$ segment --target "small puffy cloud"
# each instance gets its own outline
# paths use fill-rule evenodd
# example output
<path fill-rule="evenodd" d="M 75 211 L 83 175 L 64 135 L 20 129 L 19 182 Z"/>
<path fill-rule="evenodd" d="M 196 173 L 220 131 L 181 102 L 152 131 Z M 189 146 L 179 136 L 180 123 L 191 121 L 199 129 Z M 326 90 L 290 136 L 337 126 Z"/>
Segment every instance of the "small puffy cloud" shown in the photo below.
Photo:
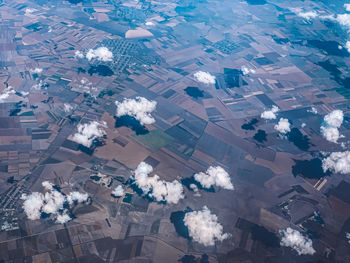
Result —
<path fill-rule="evenodd" d="M 329 15 L 319 17 L 322 19 L 330 20 L 338 23 L 342 26 L 348 28 L 346 29 L 350 29 L 350 14 L 344 13 L 346 14 L 343 14 Z"/>
<path fill-rule="evenodd" d="M 345 235 L 346 239 L 347 239 L 349 244 L 350 244 L 350 234 L 348 231 Z"/>
<path fill-rule="evenodd" d="M 5 88 L 1 94 L 0 92 L 0 103 L 4 102 L 5 100 L 6 102 L 7 97 L 8 99 L 11 94 L 15 94 L 15 90 L 10 86 L 6 88 Z"/>
<path fill-rule="evenodd" d="M 84 92 L 89 94 L 93 97 L 95 97 L 97 96 L 99 92 L 98 88 L 93 86 L 93 84 L 90 80 L 85 77 L 81 78 L 83 79 L 78 80 L 74 80 L 73 82 L 73 86 L 80 92 Z"/>
<path fill-rule="evenodd" d="M 114 189 L 111 194 L 116 197 L 120 197 L 124 195 L 124 190 L 122 186 L 120 185 L 119 185 L 115 188 Z"/>
<path fill-rule="evenodd" d="M 207 246 L 211 246 L 215 245 L 215 241 L 222 241 L 231 236 L 227 233 L 223 233 L 223 229 L 222 224 L 218 223 L 218 219 L 216 215 L 211 213 L 211 212 L 205 205 L 202 210 L 189 212 L 185 214 L 184 221 L 185 226 L 189 229 L 189 236 L 195 241 L 203 245 Z"/>
<path fill-rule="evenodd" d="M 350 41 L 347 41 L 345 45 L 345 47 L 350 54 Z"/>
<path fill-rule="evenodd" d="M 132 116 L 133 117 L 138 120 L 139 120 L 142 125 L 147 124 L 151 124 L 155 122 L 155 120 L 152 116 L 151 114 L 156 108 L 157 102 L 155 101 L 150 101 L 143 97 L 137 97 L 134 99 L 125 99 L 121 102 L 116 101 L 115 103 L 117 107 L 116 116 L 119 117 L 126 115 Z"/>
<path fill-rule="evenodd" d="M 281 236 L 281 240 L 280 245 L 283 246 L 289 247 L 295 250 L 296 250 L 299 255 L 312 255 L 316 252 L 315 251 L 312 245 L 312 240 L 311 240 L 307 237 L 304 236 L 298 231 L 288 227 L 288 228 L 284 230 L 280 230 L 279 232 Z"/>
<path fill-rule="evenodd" d="M 63 110 L 67 113 L 71 112 L 74 108 L 74 107 L 67 103 L 64 103 L 63 108 Z"/>
<path fill-rule="evenodd" d="M 62 209 L 63 209 L 63 206 L 66 200 L 65 196 L 61 193 L 55 190 L 51 189 L 49 191 L 44 194 L 44 203 L 41 209 L 43 210 L 41 211 L 47 214 L 53 214 Z"/>
<path fill-rule="evenodd" d="M 53 190 L 53 187 L 54 185 L 48 181 L 44 181 L 43 180 L 42 185 L 46 190 L 51 190 L 49 191 Z"/>
<path fill-rule="evenodd" d="M 43 70 L 44 69 L 40 68 L 37 67 L 33 69 L 30 69 L 30 72 L 34 74 L 41 74 Z"/>
<path fill-rule="evenodd" d="M 350 4 L 348 3 L 346 4 L 344 4 L 344 9 L 345 7 L 346 11 L 350 12 Z"/>
<path fill-rule="evenodd" d="M 280 118 L 279 122 L 274 127 L 274 129 L 278 131 L 283 134 L 285 134 L 291 131 L 290 127 L 290 123 L 289 123 L 288 119 L 282 118 Z"/>
<path fill-rule="evenodd" d="M 144 24 L 147 26 L 154 26 L 155 24 L 155 23 L 151 21 L 148 21 Z"/>
<path fill-rule="evenodd" d="M 158 184 L 156 188 L 153 188 L 152 195 L 158 200 L 160 200 L 160 196 L 161 197 L 168 203 L 178 204 L 179 200 L 184 198 L 183 191 L 183 187 L 182 185 L 179 181 L 175 180 L 171 182 L 162 181 L 158 181 Z"/>
<path fill-rule="evenodd" d="M 212 75 L 209 72 L 199 71 L 194 74 L 194 78 L 199 82 L 206 84 L 215 84 L 216 80 L 216 77 Z"/>
<path fill-rule="evenodd" d="M 324 119 L 327 125 L 332 126 L 338 128 L 340 127 L 343 121 L 344 116 L 342 111 L 340 110 L 335 110 L 325 116 Z"/>
<path fill-rule="evenodd" d="M 23 208 L 25 213 L 30 220 L 35 220 L 40 219 L 42 213 L 45 213 L 51 215 L 55 218 L 57 223 L 65 223 L 71 220 L 68 209 L 63 207 L 70 207 L 74 204 L 86 202 L 88 199 L 88 195 L 77 192 L 71 192 L 70 194 L 66 195 L 55 189 L 53 184 L 45 180 L 42 184 L 45 189 L 45 193 L 34 192 L 29 195 L 23 194 L 21 199 L 24 200 L 23 204 Z"/>
<path fill-rule="evenodd" d="M 207 170 L 206 172 L 201 172 L 194 175 L 194 179 L 200 183 L 203 187 L 208 188 L 215 186 L 221 187 L 228 190 L 234 190 L 229 174 L 221 167 L 219 166 L 215 166 L 217 167 L 210 166 Z"/>
<path fill-rule="evenodd" d="M 153 198 L 159 202 L 164 202 L 176 204 L 180 201 L 179 200 L 184 198 L 183 191 L 183 185 L 176 180 L 169 182 L 160 179 L 158 175 L 150 176 L 148 175 L 153 172 L 153 167 L 145 162 L 141 162 L 138 166 L 134 173 L 135 184 L 142 190 L 144 194 L 149 196 Z"/>
<path fill-rule="evenodd" d="M 318 112 L 316 108 L 312 106 L 311 109 L 310 109 L 306 111 L 314 114 L 317 114 Z"/>
<path fill-rule="evenodd" d="M 319 16 L 319 14 L 315 11 L 314 10 L 308 11 L 304 11 L 302 8 L 298 7 L 296 8 L 290 8 L 290 10 L 296 14 L 298 16 L 305 19 L 306 20 L 310 20 L 315 18 Z"/>
<path fill-rule="evenodd" d="M 254 74 L 256 72 L 255 69 L 248 68 L 247 66 L 243 66 L 242 65 L 241 70 L 243 74 L 243 75 L 247 75 L 251 73 Z"/>
<path fill-rule="evenodd" d="M 87 51 L 86 57 L 89 61 L 93 59 L 96 59 L 100 61 L 107 62 L 112 61 L 113 59 L 113 53 L 106 47 L 100 47 L 96 49 L 91 49 Z"/>
<path fill-rule="evenodd" d="M 38 10 L 31 8 L 26 8 L 25 11 L 25 15 L 29 15 Z"/>
<path fill-rule="evenodd" d="M 64 213 L 62 214 L 57 215 L 56 219 L 56 223 L 63 224 L 68 222 L 73 219 L 66 213 Z"/>
<path fill-rule="evenodd" d="M 37 90 L 42 90 L 40 89 L 44 87 L 48 84 L 46 83 L 42 80 L 40 80 L 39 83 L 33 85 L 32 88 L 32 89 Z"/>
<path fill-rule="evenodd" d="M 324 138 L 329 141 L 332 142 L 337 143 L 339 138 L 340 138 L 344 137 L 340 134 L 338 129 L 341 125 L 343 121 L 344 117 L 343 112 L 340 110 L 335 110 L 330 113 L 326 115 L 325 115 L 323 124 L 321 126 L 321 132 Z"/>
<path fill-rule="evenodd" d="M 40 219 L 41 215 L 41 209 L 44 202 L 44 197 L 41 193 L 37 192 L 35 192 L 29 195 L 23 194 L 21 197 L 22 200 L 24 200 L 23 207 L 25 213 L 30 220 L 33 220 Z"/>
<path fill-rule="evenodd" d="M 298 12 L 297 14 L 298 16 L 303 18 L 307 20 L 310 20 L 315 18 L 319 15 L 314 11 L 310 11 L 306 12 Z"/>
<path fill-rule="evenodd" d="M 84 76 L 80 81 L 81 84 L 84 85 L 88 85 L 89 86 L 93 84 L 86 78 Z"/>
<path fill-rule="evenodd" d="M 336 14 L 335 20 L 341 25 L 345 27 L 350 27 L 350 14 L 338 14 L 337 16 Z"/>
<path fill-rule="evenodd" d="M 278 113 L 279 109 L 277 106 L 273 105 L 271 109 L 269 110 L 267 110 L 261 113 L 261 118 L 266 119 L 276 119 L 276 113 Z"/>
<path fill-rule="evenodd" d="M 105 135 L 106 133 L 104 129 L 105 128 L 107 127 L 105 122 L 100 123 L 96 121 L 91 121 L 93 122 L 82 124 L 78 124 L 77 128 L 78 132 L 73 135 L 72 140 L 87 147 L 90 147 L 95 139 L 99 138 Z"/>
<path fill-rule="evenodd" d="M 196 184 L 190 184 L 189 186 L 192 191 L 194 192 L 194 196 L 201 196 L 200 192 L 199 194 L 199 189 Z"/>
<path fill-rule="evenodd" d="M 321 132 L 324 138 L 328 141 L 335 143 L 337 143 L 339 138 L 343 137 L 342 136 L 339 131 L 338 128 L 333 127 L 329 126 L 330 127 L 325 126 L 321 126 Z"/>
<path fill-rule="evenodd" d="M 22 95 L 20 96 L 25 97 L 29 95 L 29 92 L 23 91 L 19 93 Z"/>
<path fill-rule="evenodd" d="M 85 194 L 75 191 L 74 191 L 70 193 L 66 196 L 67 202 L 71 205 L 75 203 L 82 203 L 87 201 L 89 197 L 88 194 L 84 193 Z"/>
<path fill-rule="evenodd" d="M 324 172 L 328 171 L 329 170 L 336 173 L 346 174 L 350 174 L 350 151 L 345 151 L 343 152 L 335 152 L 331 153 L 328 157 L 322 160 L 322 167 Z"/>
<path fill-rule="evenodd" d="M 82 52 L 78 50 L 77 51 L 76 50 L 74 54 L 75 58 L 82 58 L 80 59 L 84 58 L 84 56 L 83 52 Z"/>

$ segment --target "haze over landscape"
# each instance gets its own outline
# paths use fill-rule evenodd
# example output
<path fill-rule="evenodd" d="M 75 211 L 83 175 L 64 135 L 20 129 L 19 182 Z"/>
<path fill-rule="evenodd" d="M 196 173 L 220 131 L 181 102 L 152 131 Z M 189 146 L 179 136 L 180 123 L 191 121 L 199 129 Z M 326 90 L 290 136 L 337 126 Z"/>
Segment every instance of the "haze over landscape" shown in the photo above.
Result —
<path fill-rule="evenodd" d="M 93 0 L 0 0 L 0 262 L 53 262 L 214 263 L 289 263 L 295 262 L 350 263 L 350 1 L 272 0 Z"/>

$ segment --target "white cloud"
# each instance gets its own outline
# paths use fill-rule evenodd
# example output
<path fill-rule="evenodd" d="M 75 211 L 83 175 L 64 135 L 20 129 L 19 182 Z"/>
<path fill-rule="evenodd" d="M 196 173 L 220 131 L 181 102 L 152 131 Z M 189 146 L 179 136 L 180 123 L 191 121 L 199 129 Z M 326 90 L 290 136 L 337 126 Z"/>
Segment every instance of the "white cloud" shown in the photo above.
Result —
<path fill-rule="evenodd" d="M 27 216 L 30 220 L 35 220 L 40 218 L 41 214 L 41 209 L 44 201 L 44 197 L 41 193 L 37 192 L 33 192 L 33 193 L 28 196 L 29 195 L 23 194 L 21 197 L 22 200 L 25 200 L 23 204 L 24 211 Z"/>
<path fill-rule="evenodd" d="M 341 142 L 340 145 L 342 148 L 342 149 L 346 150 L 344 149 L 347 149 L 347 145 L 349 145 L 349 142 L 344 143 L 346 142 Z"/>
<path fill-rule="evenodd" d="M 115 188 L 114 189 L 111 194 L 117 197 L 120 197 L 124 195 L 124 190 L 122 186 L 120 185 L 119 185 Z"/>
<path fill-rule="evenodd" d="M 307 20 L 310 20 L 317 17 L 319 15 L 314 11 L 310 11 L 306 12 L 298 12 L 297 15 Z"/>
<path fill-rule="evenodd" d="M 25 15 L 29 15 L 38 10 L 31 8 L 26 8 L 25 11 Z"/>
<path fill-rule="evenodd" d="M 144 24 L 147 26 L 154 26 L 155 24 L 155 23 L 151 21 L 148 21 Z"/>
<path fill-rule="evenodd" d="M 40 90 L 44 85 L 46 85 L 45 81 L 44 83 L 43 80 L 40 80 L 39 83 L 33 85 L 32 88 L 32 89 L 36 90 Z"/>
<path fill-rule="evenodd" d="M 38 192 L 34 192 L 29 195 L 23 194 L 20 199 L 24 200 L 23 204 L 23 208 L 25 213 L 30 220 L 35 220 L 40 219 L 42 213 L 45 213 L 51 215 L 55 218 L 57 223 L 63 223 L 68 222 L 72 218 L 68 215 L 69 211 L 63 207 L 66 203 L 70 206 L 76 203 L 82 203 L 88 201 L 88 195 L 77 192 L 71 192 L 70 194 L 66 195 L 54 189 L 53 184 L 45 180 L 42 184 L 46 192 L 43 194 Z"/>
<path fill-rule="evenodd" d="M 350 14 L 344 13 L 346 14 L 340 14 L 330 15 L 320 16 L 321 19 L 325 19 L 337 22 L 342 26 L 347 27 L 349 30 L 350 26 Z"/>
<path fill-rule="evenodd" d="M 65 213 L 57 215 L 56 219 L 56 223 L 63 224 L 68 222 L 73 219 L 65 212 Z"/>
<path fill-rule="evenodd" d="M 280 245 L 283 246 L 290 247 L 295 250 L 296 250 L 299 255 L 307 255 L 307 254 L 311 255 L 315 253 L 315 251 L 312 245 L 312 240 L 311 240 L 307 237 L 304 236 L 298 231 L 288 227 L 287 229 L 279 231 L 282 238 L 281 239 Z"/>
<path fill-rule="evenodd" d="M 136 97 L 136 99 L 125 99 L 121 102 L 116 101 L 115 103 L 117 107 L 116 117 L 117 116 L 118 117 L 126 115 L 132 116 L 136 119 L 139 120 L 142 125 L 147 124 L 151 124 L 155 122 L 155 120 L 152 116 L 151 114 L 156 108 L 157 102 L 155 101 L 150 101 L 143 97 Z"/>
<path fill-rule="evenodd" d="M 76 50 L 74 54 L 75 58 L 84 58 L 84 56 L 83 52 L 82 52 L 78 50 Z"/>
<path fill-rule="evenodd" d="M 343 121 L 344 116 L 342 111 L 340 110 L 335 110 L 330 113 L 326 115 L 325 115 L 323 124 L 321 126 L 321 132 L 324 138 L 329 141 L 335 143 L 337 143 L 338 139 L 343 137 L 339 132 L 338 128 L 340 127 Z"/>
<path fill-rule="evenodd" d="M 68 193 L 67 197 L 67 202 L 71 205 L 75 203 L 82 203 L 87 201 L 89 197 L 88 194 L 85 193 L 85 194 L 75 191 Z"/>
<path fill-rule="evenodd" d="M 26 8 L 25 10 L 25 14 L 23 15 L 27 16 L 32 19 L 36 19 L 37 15 L 36 15 L 33 13 L 39 10 L 32 8 Z"/>
<path fill-rule="evenodd" d="M 25 96 L 29 95 L 29 92 L 23 91 L 21 92 L 20 92 L 23 97 L 27 97 Z"/>
<path fill-rule="evenodd" d="M 337 128 L 329 126 L 321 126 L 321 132 L 324 138 L 328 141 L 335 143 L 337 143 L 338 139 L 343 137 L 340 135 L 339 130 Z"/>
<path fill-rule="evenodd" d="M 324 172 L 328 171 L 329 170 L 336 173 L 346 174 L 350 174 L 350 151 L 345 151 L 343 152 L 335 152 L 331 153 L 328 157 L 322 160 L 322 167 Z"/>
<path fill-rule="evenodd" d="M 280 118 L 279 122 L 274 127 L 274 129 L 278 131 L 283 134 L 285 134 L 291 131 L 290 127 L 290 123 L 289 123 L 288 119 L 282 118 Z"/>
<path fill-rule="evenodd" d="M 341 125 L 343 121 L 344 115 L 343 117 L 343 112 L 340 110 L 335 110 L 325 116 L 324 119 L 325 122 L 330 126 L 337 127 L 338 129 Z"/>
<path fill-rule="evenodd" d="M 247 75 L 251 73 L 254 74 L 256 71 L 253 69 L 246 67 L 248 66 L 243 66 L 242 65 L 241 70 L 243 74 L 243 75 Z"/>
<path fill-rule="evenodd" d="M 350 27 L 350 14 L 337 14 L 335 18 L 336 21 L 341 25 L 346 27 Z"/>
<path fill-rule="evenodd" d="M 345 7 L 346 11 L 350 12 L 350 4 L 348 3 L 349 4 L 344 4 L 344 9 Z"/>
<path fill-rule="evenodd" d="M 49 191 L 44 194 L 44 203 L 41 209 L 42 209 L 42 212 L 49 214 L 53 214 L 60 210 L 61 209 L 63 209 L 63 206 L 66 200 L 65 196 L 61 193 L 55 190 L 51 189 L 46 189 Z"/>
<path fill-rule="evenodd" d="M 15 90 L 10 86 L 8 86 L 8 87 L 4 89 L 2 93 L 0 95 L 0 103 L 4 102 L 10 95 L 15 93 Z"/>
<path fill-rule="evenodd" d="M 228 190 L 233 190 L 234 188 L 231 182 L 230 176 L 229 175 L 222 167 L 218 166 L 214 167 L 210 166 L 207 170 L 206 172 L 201 172 L 194 175 L 194 179 L 200 183 L 203 187 L 208 188 L 215 186 L 221 187 Z"/>
<path fill-rule="evenodd" d="M 87 78 L 83 77 L 80 81 L 81 84 L 84 85 L 92 85 L 92 84 Z"/>
<path fill-rule="evenodd" d="M 74 107 L 67 103 L 64 103 L 63 108 L 63 110 L 67 113 L 71 112 L 74 108 Z"/>
<path fill-rule="evenodd" d="M 261 118 L 266 119 L 276 119 L 276 114 L 279 110 L 279 108 L 277 106 L 273 105 L 271 109 L 272 110 L 267 110 L 261 113 Z"/>
<path fill-rule="evenodd" d="M 337 22 L 342 26 L 347 28 L 349 31 L 350 27 L 350 14 L 344 13 L 346 14 L 339 14 L 323 16 L 319 17 L 322 19 L 326 19 Z"/>
<path fill-rule="evenodd" d="M 340 14 L 324 16 L 320 17 L 323 19 L 327 19 L 338 22 L 341 26 L 346 27 L 348 31 L 349 34 L 350 32 L 350 14 L 346 13 L 342 14 Z M 350 41 L 347 41 L 345 45 L 345 47 L 350 54 Z M 350 4 L 344 4 L 344 9 L 345 7 L 346 11 L 350 12 Z"/>
<path fill-rule="evenodd" d="M 102 129 L 107 127 L 105 122 L 100 123 L 96 121 L 91 121 L 93 122 L 82 124 L 78 124 L 77 128 L 78 132 L 74 134 L 72 140 L 87 147 L 91 146 L 94 140 L 105 135 L 106 133 L 104 129 Z"/>
<path fill-rule="evenodd" d="M 41 74 L 43 70 L 44 69 L 40 68 L 37 67 L 33 69 L 30 69 L 30 72 L 34 74 Z"/>
<path fill-rule="evenodd" d="M 311 109 L 310 109 L 306 111 L 314 114 L 317 114 L 318 112 L 316 108 L 312 106 Z"/>
<path fill-rule="evenodd" d="M 211 213 L 211 212 L 205 205 L 202 210 L 189 212 L 185 214 L 184 221 L 185 226 L 189 229 L 189 236 L 195 241 L 206 246 L 211 246 L 215 245 L 215 241 L 222 241 L 231 236 L 227 233 L 223 233 L 223 229 L 222 224 L 218 223 L 218 219 L 216 215 Z"/>
<path fill-rule="evenodd" d="M 73 85 L 79 89 L 78 91 L 80 92 L 84 92 L 89 94 L 93 97 L 95 97 L 97 96 L 99 92 L 98 88 L 93 86 L 93 84 L 90 80 L 85 77 L 81 78 L 83 79 L 78 80 L 74 80 Z"/>
<path fill-rule="evenodd" d="M 305 19 L 306 20 L 310 20 L 315 18 L 319 16 L 319 14 L 315 11 L 314 10 L 308 11 L 304 11 L 302 8 L 298 7 L 296 8 L 290 8 L 290 10 L 296 14 L 296 15 Z"/>
<path fill-rule="evenodd" d="M 350 244 L 350 234 L 348 231 L 345 235 L 346 239 L 347 239 L 349 244 Z"/>
<path fill-rule="evenodd" d="M 342 26 L 350 28 L 350 14 L 347 13 L 341 14 L 323 15 L 319 16 L 315 11 L 303 12 L 299 11 L 302 9 L 298 8 L 294 8 L 296 9 L 292 9 L 292 11 L 296 12 L 298 16 L 300 16 L 308 20 L 318 17 L 321 19 L 331 20 L 337 22 Z M 345 4 L 344 6 L 348 12 L 349 4 Z"/>
<path fill-rule="evenodd" d="M 199 71 L 194 74 L 194 78 L 199 82 L 206 84 L 215 84 L 216 80 L 216 77 L 212 75 L 208 72 Z"/>
<path fill-rule="evenodd" d="M 345 47 L 350 54 L 350 41 L 347 41 L 345 45 Z"/>
<path fill-rule="evenodd" d="M 194 192 L 194 196 L 201 196 L 200 192 L 199 194 L 199 189 L 196 184 L 190 184 L 189 186 L 192 191 Z"/>
<path fill-rule="evenodd" d="M 112 61 L 113 59 L 113 53 L 106 47 L 100 47 L 94 50 L 95 49 L 92 49 L 88 50 L 86 57 L 89 61 L 93 59 L 97 59 L 97 60 L 105 62 Z"/>
<path fill-rule="evenodd" d="M 42 185 L 46 190 L 51 190 L 49 191 L 53 190 L 53 187 L 54 185 L 48 181 L 44 181 L 43 180 Z"/>
<path fill-rule="evenodd" d="M 183 191 L 183 186 L 176 180 L 169 182 L 160 179 L 158 175 L 150 176 L 148 175 L 153 172 L 153 167 L 145 162 L 141 162 L 135 171 L 134 176 L 135 184 L 142 190 L 144 194 L 154 198 L 157 202 L 164 201 L 168 203 L 178 204 L 179 200 L 184 198 Z"/>

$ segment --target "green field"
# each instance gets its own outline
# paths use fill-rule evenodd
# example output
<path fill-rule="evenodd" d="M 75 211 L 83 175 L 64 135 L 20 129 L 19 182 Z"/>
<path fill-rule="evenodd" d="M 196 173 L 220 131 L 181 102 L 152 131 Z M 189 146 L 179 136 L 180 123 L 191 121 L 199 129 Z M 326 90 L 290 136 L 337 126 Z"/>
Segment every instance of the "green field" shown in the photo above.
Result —
<path fill-rule="evenodd" d="M 173 139 L 173 138 L 162 131 L 160 130 L 153 130 L 148 133 L 143 135 L 133 135 L 134 138 L 139 142 L 145 146 L 153 150 L 157 150 L 165 146 L 174 140 Z"/>

